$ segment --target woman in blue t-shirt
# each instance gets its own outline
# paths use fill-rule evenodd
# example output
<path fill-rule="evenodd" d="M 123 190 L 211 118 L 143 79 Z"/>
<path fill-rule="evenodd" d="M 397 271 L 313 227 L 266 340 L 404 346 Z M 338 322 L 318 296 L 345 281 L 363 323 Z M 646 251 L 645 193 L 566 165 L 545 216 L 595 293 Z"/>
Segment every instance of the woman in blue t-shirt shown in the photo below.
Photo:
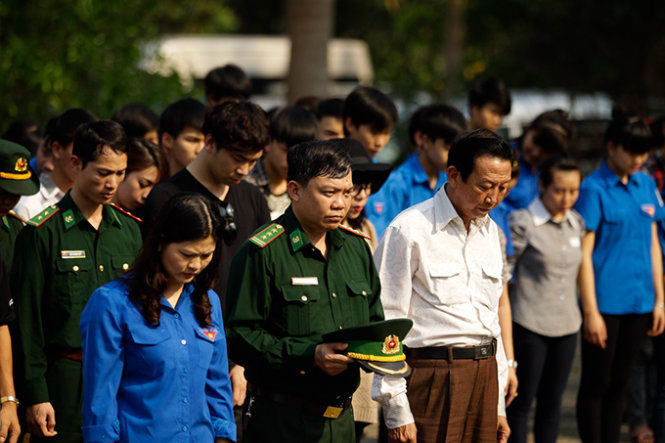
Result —
<path fill-rule="evenodd" d="M 204 196 L 180 193 L 166 203 L 145 241 L 142 249 L 128 274 L 101 287 L 94 292 L 82 314 L 80 325 L 83 347 L 84 392 L 83 411 L 83 435 L 86 442 L 195 442 L 222 443 L 236 440 L 225 336 L 219 297 L 210 289 L 218 275 L 220 255 L 216 246 L 221 237 L 221 223 L 218 208 Z"/>
<path fill-rule="evenodd" d="M 645 334 L 653 336 L 662 333 L 665 321 L 661 255 L 656 226 L 665 214 L 653 180 L 638 170 L 647 159 L 652 143 L 651 133 L 648 126 L 636 116 L 615 112 L 603 139 L 609 155 L 598 169 L 584 180 L 576 207 L 584 219 L 587 230 L 582 242 L 583 257 L 579 277 L 583 318 L 582 373 L 577 404 L 577 422 L 582 441 L 610 443 L 619 441 L 622 407 L 622 395 Z"/>

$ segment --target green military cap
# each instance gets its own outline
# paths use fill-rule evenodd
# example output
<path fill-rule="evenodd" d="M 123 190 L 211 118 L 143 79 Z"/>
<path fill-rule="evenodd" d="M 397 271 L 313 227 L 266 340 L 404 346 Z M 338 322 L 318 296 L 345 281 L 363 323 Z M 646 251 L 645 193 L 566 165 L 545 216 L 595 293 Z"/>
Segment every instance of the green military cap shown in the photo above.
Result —
<path fill-rule="evenodd" d="M 30 152 L 27 149 L 15 143 L 5 140 L 0 140 L 0 189 L 12 194 L 19 195 L 32 195 L 38 192 L 40 187 L 38 177 L 29 165 Z"/>
<path fill-rule="evenodd" d="M 411 368 L 406 364 L 402 341 L 413 325 L 412 320 L 404 318 L 381 321 L 357 327 L 355 327 L 336 331 L 323 335 L 323 342 L 340 342 L 348 344 L 348 348 L 344 351 L 345 355 L 354 359 L 365 368 L 384 376 L 395 377 L 407 377 L 411 372 Z"/>

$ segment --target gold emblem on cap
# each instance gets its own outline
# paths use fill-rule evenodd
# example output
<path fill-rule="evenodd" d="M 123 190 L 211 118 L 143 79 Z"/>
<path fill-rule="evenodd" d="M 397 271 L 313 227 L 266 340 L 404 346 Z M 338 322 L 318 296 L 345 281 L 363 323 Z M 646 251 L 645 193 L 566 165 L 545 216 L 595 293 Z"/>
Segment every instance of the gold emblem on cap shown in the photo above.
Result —
<path fill-rule="evenodd" d="M 395 335 L 391 334 L 386 337 L 383 343 L 381 352 L 384 354 L 396 354 L 400 352 L 400 345 L 399 338 Z"/>
<path fill-rule="evenodd" d="M 20 157 L 19 157 L 16 162 L 14 168 L 15 171 L 19 172 L 23 172 L 27 171 L 28 167 L 28 162 L 26 158 Z"/>

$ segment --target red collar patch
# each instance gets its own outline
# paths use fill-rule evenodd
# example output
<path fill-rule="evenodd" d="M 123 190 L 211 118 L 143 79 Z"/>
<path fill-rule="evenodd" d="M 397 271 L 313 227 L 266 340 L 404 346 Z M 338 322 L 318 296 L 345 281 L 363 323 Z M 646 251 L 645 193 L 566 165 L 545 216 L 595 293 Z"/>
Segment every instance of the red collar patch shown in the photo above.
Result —
<path fill-rule="evenodd" d="M 201 331 L 210 341 L 214 342 L 217 334 L 217 330 L 213 329 L 203 330 L 202 328 Z"/>

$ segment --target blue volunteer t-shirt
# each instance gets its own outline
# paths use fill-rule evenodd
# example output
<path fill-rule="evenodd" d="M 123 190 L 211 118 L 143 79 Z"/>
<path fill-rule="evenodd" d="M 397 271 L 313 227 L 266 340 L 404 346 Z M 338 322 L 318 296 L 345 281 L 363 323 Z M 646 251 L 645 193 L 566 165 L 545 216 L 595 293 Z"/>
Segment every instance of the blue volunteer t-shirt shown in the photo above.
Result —
<path fill-rule="evenodd" d="M 418 159 L 417 153 L 413 153 L 406 159 L 404 163 L 394 170 L 378 192 L 371 195 L 365 208 L 367 218 L 373 223 L 379 238 L 390 223 L 398 214 L 407 208 L 433 197 L 436 192 L 447 180 L 447 175 L 441 171 L 438 175 L 437 182 L 434 189 L 430 189 L 428 178 Z"/>
<path fill-rule="evenodd" d="M 604 160 L 600 168 L 587 177 L 581 185 L 579 198 L 574 208 L 583 216 L 587 230 L 595 231 L 596 239 L 592 258 L 595 278 L 596 294 L 599 311 L 604 314 L 643 314 L 653 311 L 654 295 L 651 254 L 652 224 L 665 218 L 665 211 L 653 179 L 641 172 L 637 172 L 629 177 L 628 183 L 624 185 Z"/>

